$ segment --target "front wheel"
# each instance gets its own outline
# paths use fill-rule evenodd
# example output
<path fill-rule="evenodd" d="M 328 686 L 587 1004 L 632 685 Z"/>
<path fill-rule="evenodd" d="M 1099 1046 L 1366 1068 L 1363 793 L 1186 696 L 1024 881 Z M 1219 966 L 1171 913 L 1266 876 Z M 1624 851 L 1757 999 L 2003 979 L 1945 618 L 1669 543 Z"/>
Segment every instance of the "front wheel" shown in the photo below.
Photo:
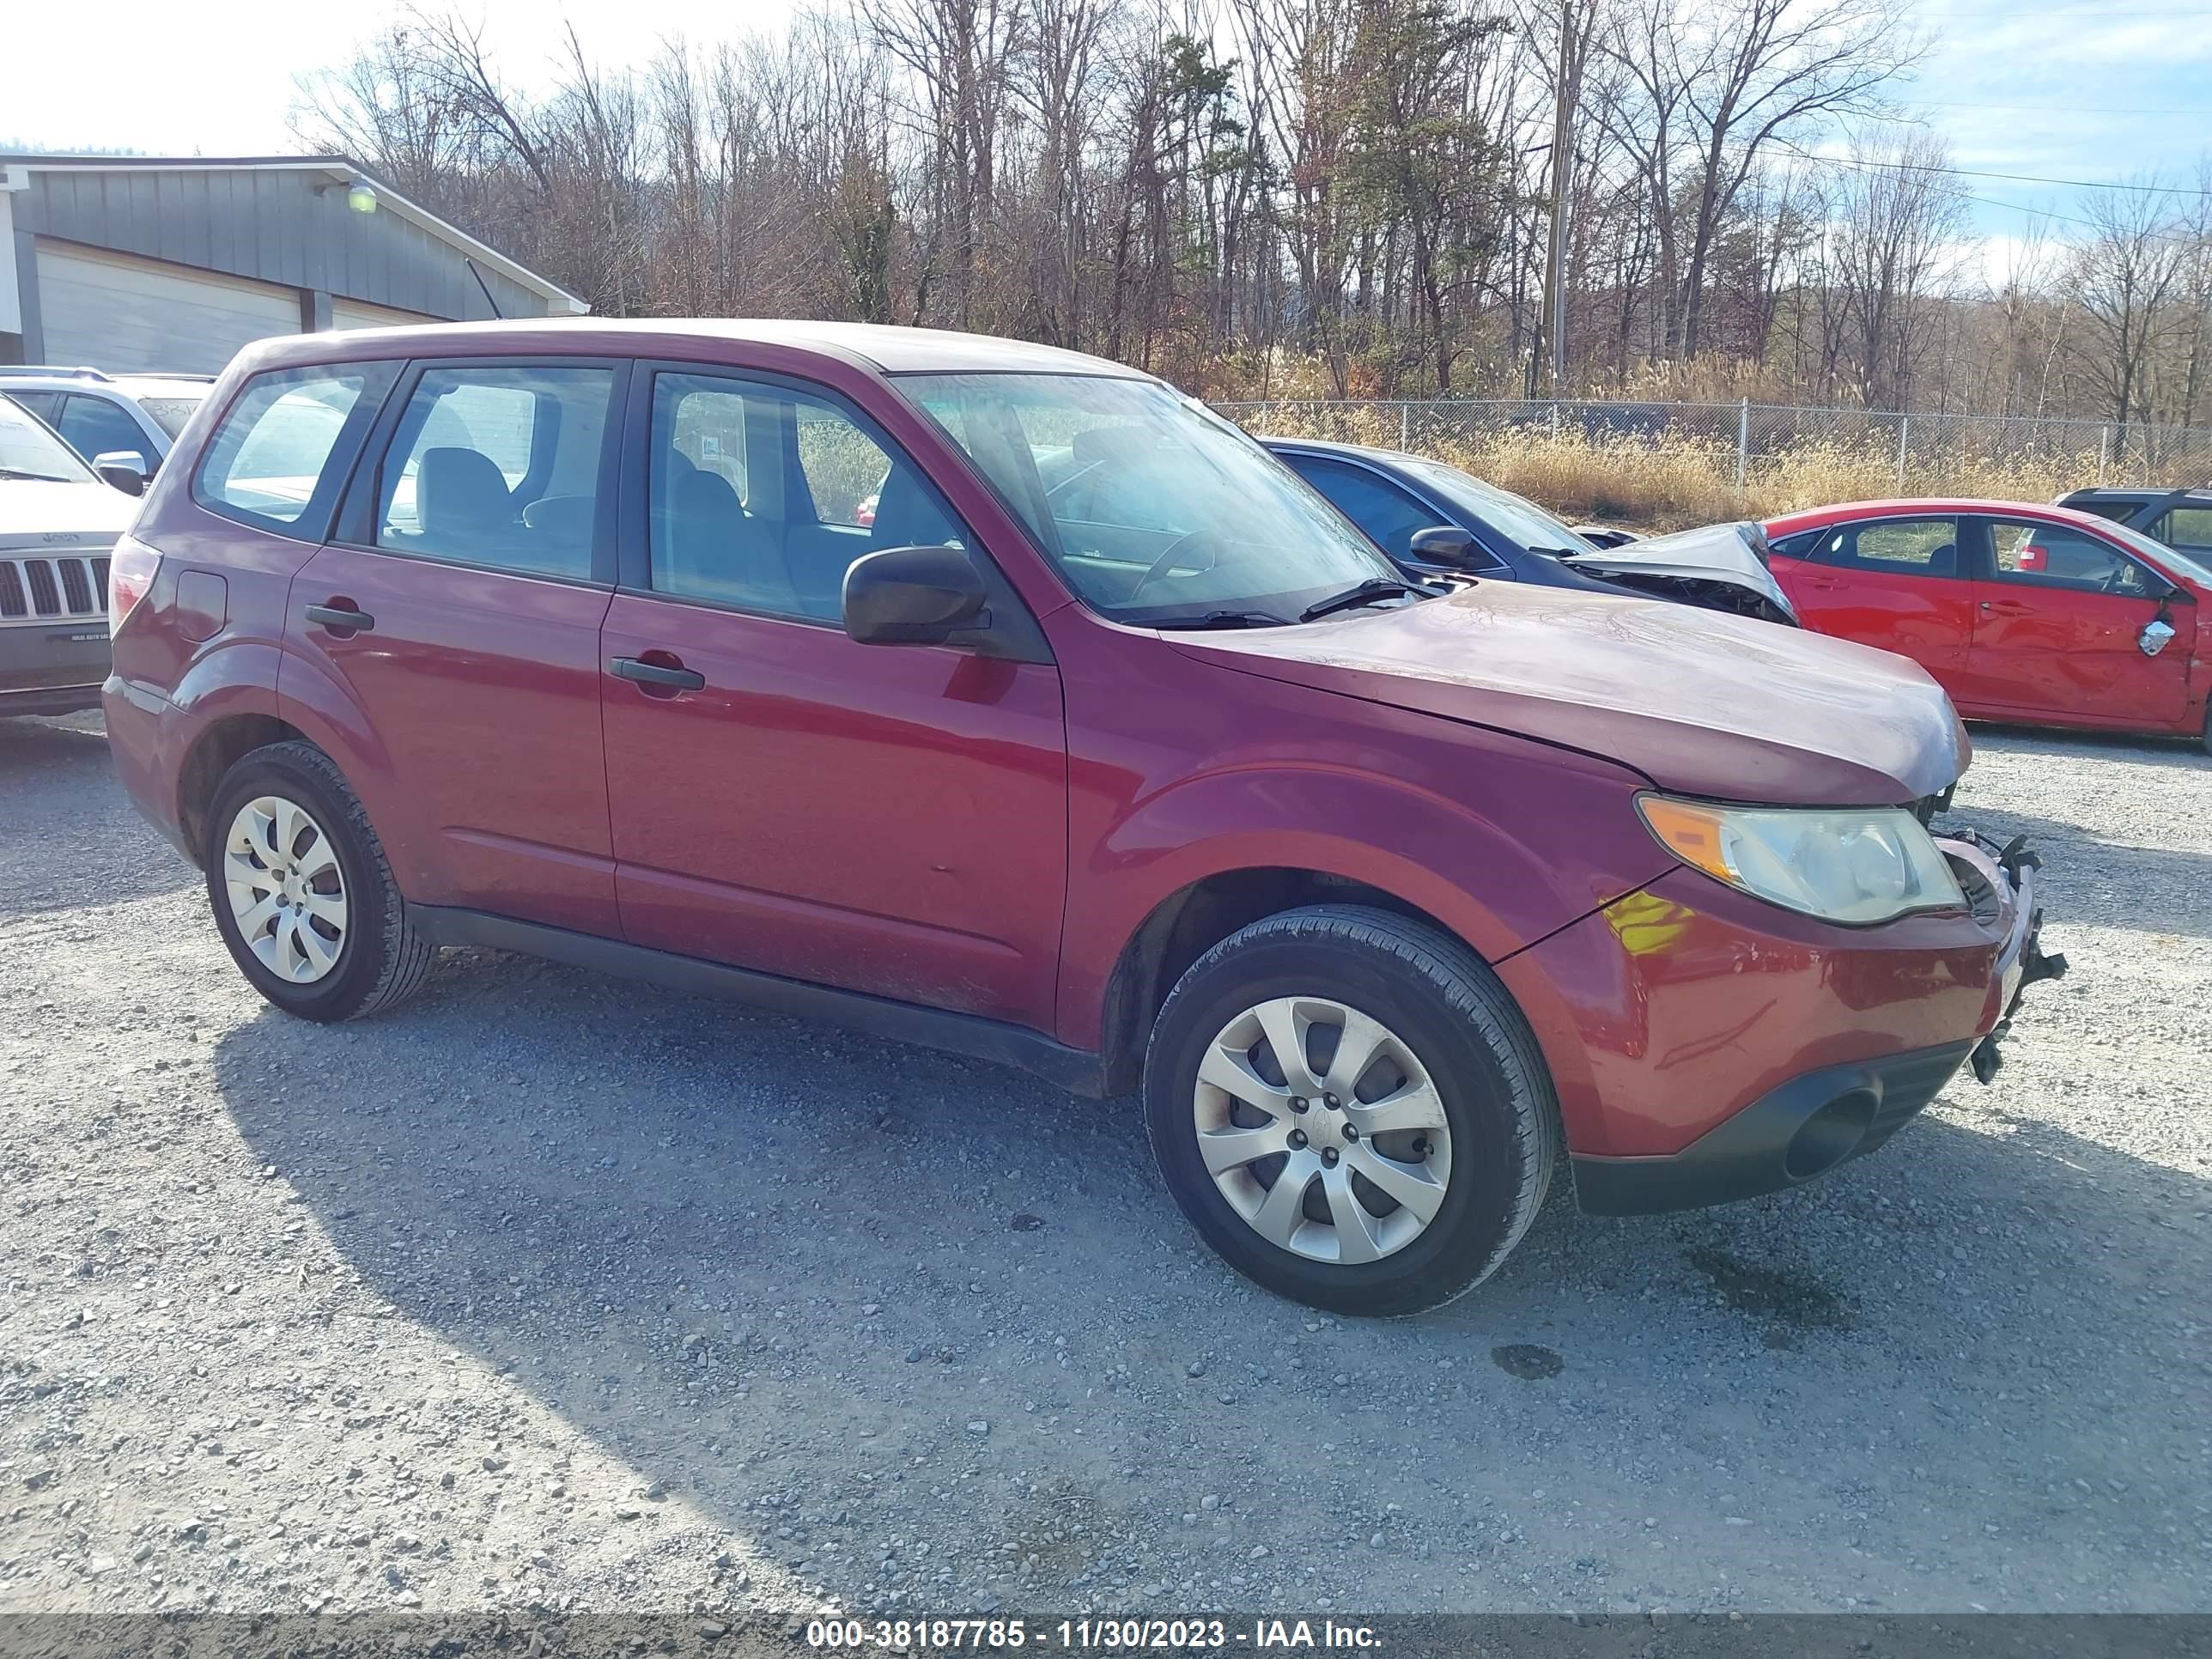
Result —
<path fill-rule="evenodd" d="M 1561 1129 L 1549 1076 L 1523 1017 L 1491 970 L 1460 943 L 1422 923 L 1365 907 L 1319 906 L 1263 919 L 1219 943 L 1185 973 L 1160 1012 L 1147 1054 L 1144 1091 L 1150 1136 L 1166 1182 L 1187 1216 L 1217 1253 L 1259 1285 L 1298 1302 L 1349 1314 L 1404 1315 L 1437 1306 L 1472 1290 L 1501 1264 L 1537 1214 L 1561 1151 Z"/>
<path fill-rule="evenodd" d="M 412 930 L 382 848 L 359 801 L 331 758 L 311 744 L 295 740 L 253 750 L 234 764 L 218 787 L 207 821 L 204 858 L 210 901 L 220 933 L 240 970 L 265 999 L 283 1011 L 322 1022 L 354 1018 L 395 1005 L 418 988 L 434 950 Z"/>

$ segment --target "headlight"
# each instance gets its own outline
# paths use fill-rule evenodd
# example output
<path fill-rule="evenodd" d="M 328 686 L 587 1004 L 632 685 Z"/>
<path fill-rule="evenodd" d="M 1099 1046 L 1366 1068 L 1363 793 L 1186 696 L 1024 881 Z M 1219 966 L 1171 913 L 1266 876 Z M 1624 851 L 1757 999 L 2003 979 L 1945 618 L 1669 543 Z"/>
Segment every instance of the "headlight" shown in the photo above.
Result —
<path fill-rule="evenodd" d="M 1832 921 L 1856 924 L 1878 923 L 1913 911 L 1964 905 L 1964 896 L 1947 862 L 1922 824 L 1903 808 L 1822 809 L 1729 807 L 1646 793 L 1637 797 L 1638 808 L 1658 842 L 1686 864 L 1759 898 Z"/>

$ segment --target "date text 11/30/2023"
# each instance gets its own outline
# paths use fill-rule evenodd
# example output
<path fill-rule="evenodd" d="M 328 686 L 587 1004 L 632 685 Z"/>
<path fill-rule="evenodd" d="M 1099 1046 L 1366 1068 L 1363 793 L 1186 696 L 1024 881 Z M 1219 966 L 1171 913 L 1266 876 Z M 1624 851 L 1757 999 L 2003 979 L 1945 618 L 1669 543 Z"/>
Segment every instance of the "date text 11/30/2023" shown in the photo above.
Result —
<path fill-rule="evenodd" d="M 1331 1620 L 1263 1618 L 1237 1626 L 1218 1618 L 1085 1618 L 1054 1620 L 1018 1618 L 951 1618 L 898 1620 L 817 1619 L 805 1627 L 808 1645 L 822 1650 L 1001 1650 L 1032 1648 L 1064 1651 L 1223 1650 L 1371 1650 L 1380 1645 L 1372 1627 Z"/>

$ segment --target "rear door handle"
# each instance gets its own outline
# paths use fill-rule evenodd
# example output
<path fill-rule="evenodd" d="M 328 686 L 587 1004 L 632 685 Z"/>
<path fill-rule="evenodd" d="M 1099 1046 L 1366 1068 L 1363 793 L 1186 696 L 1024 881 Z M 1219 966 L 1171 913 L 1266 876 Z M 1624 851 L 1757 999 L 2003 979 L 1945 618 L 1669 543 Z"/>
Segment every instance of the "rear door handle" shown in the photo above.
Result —
<path fill-rule="evenodd" d="M 618 657 L 610 659 L 609 669 L 613 675 L 646 686 L 679 690 L 696 690 L 704 687 L 705 677 L 696 671 L 627 657 Z"/>
<path fill-rule="evenodd" d="M 330 605 L 310 605 L 305 607 L 304 615 L 307 621 L 331 629 L 351 633 L 374 630 L 375 622 L 373 616 L 341 602 Z"/>

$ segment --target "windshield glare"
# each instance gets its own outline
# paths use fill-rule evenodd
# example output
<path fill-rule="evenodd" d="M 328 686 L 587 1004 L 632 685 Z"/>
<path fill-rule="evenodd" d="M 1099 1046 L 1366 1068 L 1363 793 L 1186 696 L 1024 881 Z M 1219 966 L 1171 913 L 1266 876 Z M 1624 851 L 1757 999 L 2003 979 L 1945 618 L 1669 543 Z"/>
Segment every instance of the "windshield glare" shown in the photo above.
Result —
<path fill-rule="evenodd" d="M 2153 562 L 2197 583 L 2212 585 L 2212 572 L 2191 556 L 2135 527 L 2112 523 L 2099 526 L 2104 533 L 2118 538 L 2129 549 Z"/>
<path fill-rule="evenodd" d="M 1142 624 L 1240 611 L 1290 621 L 1307 605 L 1369 580 L 1395 580 L 1396 569 L 1317 495 L 1234 426 L 1158 381 L 1068 375 L 982 374 L 901 376 L 901 387 L 960 445 L 1085 603 L 1114 620 Z"/>
<path fill-rule="evenodd" d="M 1524 548 L 1542 551 L 1583 552 L 1587 546 L 1573 531 L 1526 499 L 1478 479 L 1459 469 L 1442 463 L 1423 459 L 1412 464 L 1413 471 L 1457 507 L 1469 512 Z"/>
<path fill-rule="evenodd" d="M 40 478 L 66 482 L 94 482 L 94 475 L 81 459 L 58 438 L 6 396 L 0 396 L 0 474 L 10 476 L 29 474 Z"/>

